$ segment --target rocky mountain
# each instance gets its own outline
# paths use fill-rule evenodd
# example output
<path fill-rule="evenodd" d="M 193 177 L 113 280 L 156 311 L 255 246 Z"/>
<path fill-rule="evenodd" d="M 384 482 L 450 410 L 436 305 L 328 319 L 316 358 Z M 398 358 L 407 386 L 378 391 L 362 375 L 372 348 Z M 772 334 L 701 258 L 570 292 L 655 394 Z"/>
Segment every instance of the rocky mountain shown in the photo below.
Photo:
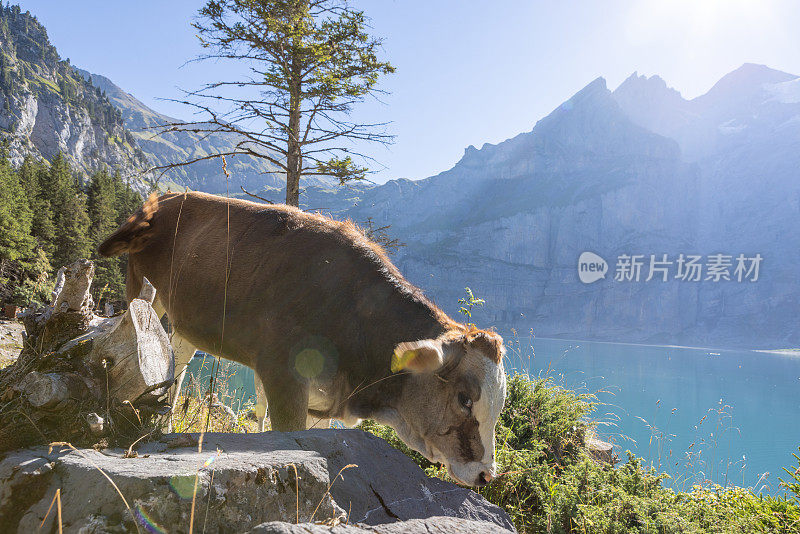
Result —
<path fill-rule="evenodd" d="M 103 166 L 109 166 L 141 181 L 140 171 L 149 167 L 148 160 L 132 136 L 124 127 L 122 116 L 99 90 L 86 81 L 67 60 L 62 60 L 54 47 L 50 43 L 45 28 L 28 12 L 22 12 L 19 6 L 1 6 L 0 11 L 0 134 L 10 161 L 17 166 L 28 155 L 49 159 L 61 151 L 75 168 L 86 173 Z"/>
<path fill-rule="evenodd" d="M 498 144 L 467 148 L 461 160 L 450 170 L 420 181 L 396 180 L 364 192 L 356 205 L 342 212 L 347 217 L 392 225 L 392 234 L 407 244 L 396 257 L 401 270 L 446 309 L 454 313 L 467 285 L 488 304 L 475 310 L 475 322 L 535 335 L 622 341 L 767 348 L 798 345 L 800 337 L 796 266 L 800 263 L 800 179 L 800 80 L 795 76 L 755 65 L 745 65 L 718 82 L 707 94 L 688 102 L 659 78 L 633 75 L 612 93 L 598 78 L 537 123 L 533 130 Z M 607 261 L 606 276 L 586 285 L 578 277 L 578 258 L 589 250 Z M 680 254 L 701 256 L 701 280 L 678 279 Z M 619 262 L 639 254 L 640 279 L 616 278 Z M 738 254 L 743 256 L 742 282 L 735 272 Z M 718 253 L 729 266 L 711 267 Z M 759 254 L 759 278 L 750 267 Z M 711 270 L 725 270 L 717 281 Z M 651 261 L 656 268 L 649 282 Z"/>
<path fill-rule="evenodd" d="M 145 181 L 157 178 L 171 187 L 185 187 L 215 193 L 240 192 L 240 186 L 253 190 L 263 187 L 278 189 L 282 187 L 285 179 L 270 162 L 247 156 L 228 157 L 231 180 L 227 184 L 219 160 L 214 159 L 170 170 L 161 178 L 158 172 L 143 172 L 155 166 L 184 162 L 200 156 L 223 152 L 234 144 L 235 139 L 228 135 L 202 135 L 185 132 L 173 132 L 157 135 L 159 125 L 181 121 L 153 110 L 103 76 L 76 68 L 68 60 L 62 60 L 56 49 L 49 41 L 46 30 L 34 16 L 15 5 L 0 8 L 0 133 L 12 164 L 19 165 L 26 155 L 49 159 L 61 151 L 77 170 L 87 174 L 103 165 L 117 169 L 137 183 L 142 192 L 150 187 Z M 316 177 L 305 181 L 307 186 L 330 187 L 333 181 Z"/>

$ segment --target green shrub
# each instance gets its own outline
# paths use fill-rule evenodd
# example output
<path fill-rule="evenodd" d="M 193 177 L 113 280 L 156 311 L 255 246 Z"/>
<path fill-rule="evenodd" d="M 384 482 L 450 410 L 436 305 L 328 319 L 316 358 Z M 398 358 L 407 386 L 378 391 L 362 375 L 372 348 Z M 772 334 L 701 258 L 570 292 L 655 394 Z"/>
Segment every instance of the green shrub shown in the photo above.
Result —
<path fill-rule="evenodd" d="M 800 532 L 800 465 L 796 471 L 787 470 L 795 483 L 782 482 L 782 486 L 795 494 L 793 498 L 756 495 L 751 490 L 734 487 L 695 487 L 689 492 L 677 492 L 661 484 L 666 476 L 644 466 L 643 460 L 628 452 L 626 462 L 616 467 L 592 459 L 586 451 L 585 440 L 594 427 L 588 418 L 594 411 L 595 399 L 592 395 L 577 393 L 559 386 L 551 379 L 531 379 L 523 374 L 509 378 L 506 402 L 496 427 L 498 475 L 492 483 L 478 492 L 488 499 L 505 509 L 521 533 L 698 533 Z M 389 427 L 366 420 L 360 427 L 381 437 L 413 459 L 430 476 L 446 477 L 446 471 L 408 448 Z"/>
<path fill-rule="evenodd" d="M 800 505 L 800 456 L 793 454 L 794 457 L 798 463 L 798 467 L 790 470 L 789 468 L 784 468 L 784 470 L 791 478 L 795 482 L 788 482 L 780 478 L 779 479 L 781 487 L 786 488 L 789 492 L 793 494 L 793 499 L 796 504 Z M 800 447 L 798 447 L 798 451 L 800 451 Z"/>

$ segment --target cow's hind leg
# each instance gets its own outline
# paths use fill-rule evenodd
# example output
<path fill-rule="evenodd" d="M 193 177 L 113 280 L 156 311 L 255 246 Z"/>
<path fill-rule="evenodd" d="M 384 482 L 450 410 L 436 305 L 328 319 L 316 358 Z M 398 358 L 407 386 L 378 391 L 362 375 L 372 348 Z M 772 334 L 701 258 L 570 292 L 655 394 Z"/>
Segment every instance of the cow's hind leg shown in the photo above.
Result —
<path fill-rule="evenodd" d="M 259 425 L 259 431 L 263 432 L 265 428 L 265 423 L 267 408 L 267 398 L 263 383 L 257 372 L 254 372 L 254 383 L 256 395 L 256 403 L 254 407 L 255 414 Z"/>
<path fill-rule="evenodd" d="M 275 372 L 260 366 L 255 371 L 260 377 L 266 390 L 267 401 L 269 406 L 270 420 L 272 430 L 286 432 L 306 429 L 306 422 L 309 398 L 308 382 L 300 380 L 289 372 Z"/>
<path fill-rule="evenodd" d="M 171 343 L 175 359 L 175 376 L 176 378 L 174 386 L 170 389 L 170 396 L 172 404 L 172 410 L 175 411 L 177 402 L 187 370 L 188 366 L 196 351 L 196 347 L 194 346 L 176 332 L 172 332 Z"/>
<path fill-rule="evenodd" d="M 175 330 L 174 326 L 170 323 L 169 327 L 170 333 L 170 344 L 173 350 L 174 358 L 174 371 L 176 380 L 170 391 L 170 397 L 173 405 L 173 409 L 180 391 L 186 372 L 186 368 L 196 352 L 196 347 L 190 343 Z M 160 319 L 164 316 L 166 311 L 159 298 L 157 296 L 152 305 L 157 315 Z"/>

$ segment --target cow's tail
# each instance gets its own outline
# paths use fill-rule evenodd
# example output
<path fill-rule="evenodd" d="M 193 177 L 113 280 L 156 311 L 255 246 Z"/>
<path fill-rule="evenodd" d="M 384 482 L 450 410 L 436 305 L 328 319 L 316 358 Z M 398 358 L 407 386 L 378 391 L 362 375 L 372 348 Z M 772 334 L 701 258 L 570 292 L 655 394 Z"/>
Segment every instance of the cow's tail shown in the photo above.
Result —
<path fill-rule="evenodd" d="M 133 253 L 142 250 L 149 239 L 152 232 L 151 221 L 158 209 L 158 196 L 153 192 L 140 209 L 128 218 L 126 222 L 121 226 L 99 246 L 98 250 L 101 255 L 107 257 L 116 256 L 126 253 Z"/>

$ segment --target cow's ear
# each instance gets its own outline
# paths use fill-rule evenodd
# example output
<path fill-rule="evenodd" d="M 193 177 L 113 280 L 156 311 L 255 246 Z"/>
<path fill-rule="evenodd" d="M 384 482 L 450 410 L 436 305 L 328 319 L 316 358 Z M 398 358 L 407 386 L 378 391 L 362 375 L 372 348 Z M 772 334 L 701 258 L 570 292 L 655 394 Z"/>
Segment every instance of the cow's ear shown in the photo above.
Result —
<path fill-rule="evenodd" d="M 499 364 L 502 359 L 504 350 L 502 337 L 492 332 L 481 331 L 476 334 L 468 337 L 468 343 L 477 348 L 486 356 L 490 358 L 494 362 Z"/>
<path fill-rule="evenodd" d="M 407 370 L 420 373 L 433 372 L 437 370 L 442 366 L 444 357 L 440 343 L 434 340 L 421 340 L 413 342 L 404 342 L 397 345 L 391 360 L 391 372 L 397 372 L 403 370 Z"/>

